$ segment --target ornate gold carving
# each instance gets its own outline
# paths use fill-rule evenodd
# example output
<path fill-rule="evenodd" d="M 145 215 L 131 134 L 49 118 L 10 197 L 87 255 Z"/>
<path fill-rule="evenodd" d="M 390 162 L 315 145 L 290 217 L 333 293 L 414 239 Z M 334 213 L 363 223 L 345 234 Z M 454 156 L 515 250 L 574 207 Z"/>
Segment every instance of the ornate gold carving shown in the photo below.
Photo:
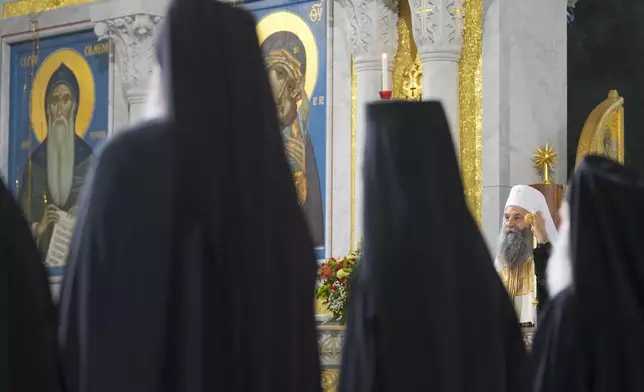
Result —
<path fill-rule="evenodd" d="M 416 61 L 411 68 L 406 70 L 403 75 L 403 95 L 407 100 L 418 101 L 422 100 L 422 67 L 420 63 L 418 56 Z"/>
<path fill-rule="evenodd" d="M 553 176 L 551 172 L 556 166 L 557 157 L 558 153 L 548 144 L 544 146 L 537 149 L 532 158 L 535 169 L 538 175 L 542 177 L 542 183 L 547 184 L 552 184 L 551 176 L 552 178 Z"/>
<path fill-rule="evenodd" d="M 27 15 L 36 15 L 46 11 L 64 7 L 93 2 L 96 0 L 20 0 L 9 3 L 3 5 L 2 14 L 2 19 L 13 17 Z"/>
<path fill-rule="evenodd" d="M 393 96 L 395 99 L 416 100 L 420 100 L 422 96 L 422 69 L 415 42 L 411 33 L 411 13 L 410 6 L 408 1 L 399 2 L 399 15 L 397 24 L 398 38 L 397 52 L 394 58 L 393 77 Z"/>
<path fill-rule="evenodd" d="M 482 59 L 483 7 L 483 0 L 467 0 L 465 7 L 465 26 L 463 35 L 462 50 L 459 73 L 460 160 L 464 187 L 469 207 L 477 222 L 481 225 L 482 193 Z"/>
<path fill-rule="evenodd" d="M 617 90 L 611 90 L 607 98 L 594 109 L 588 117 L 583 128 L 578 145 L 576 157 L 576 166 L 580 163 L 584 156 L 591 154 L 595 154 L 607 156 L 624 164 L 624 98 L 619 96 Z"/>
<path fill-rule="evenodd" d="M 339 370 L 324 370 L 321 372 L 322 390 L 325 392 L 335 392 L 337 389 L 339 381 Z"/>

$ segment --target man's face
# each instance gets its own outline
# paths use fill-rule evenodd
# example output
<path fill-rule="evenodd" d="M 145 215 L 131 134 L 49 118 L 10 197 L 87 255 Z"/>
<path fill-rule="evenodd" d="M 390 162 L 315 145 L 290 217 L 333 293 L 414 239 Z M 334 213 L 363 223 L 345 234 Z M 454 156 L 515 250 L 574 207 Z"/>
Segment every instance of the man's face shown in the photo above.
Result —
<path fill-rule="evenodd" d="M 528 211 L 520 207 L 516 206 L 507 206 L 504 212 L 504 217 L 503 224 L 505 232 L 517 232 L 525 230 L 528 226 L 525 221 L 525 217 Z"/>
<path fill-rule="evenodd" d="M 268 73 L 270 83 L 278 111 L 278 118 L 281 126 L 284 127 L 291 125 L 297 119 L 297 104 L 301 98 L 301 93 L 300 88 L 291 71 L 286 67 L 280 64 L 277 64 L 269 68 Z"/>
<path fill-rule="evenodd" d="M 532 255 L 532 244 L 533 236 L 529 226 L 525 222 L 525 216 L 529 211 L 516 206 L 508 206 L 504 212 L 504 222 L 499 241 L 499 250 L 497 256 L 504 265 L 513 267 L 519 265 L 527 260 Z"/>
<path fill-rule="evenodd" d="M 50 118 L 53 122 L 60 119 L 68 119 L 74 106 L 74 101 L 71 89 L 65 84 L 60 83 L 54 87 L 48 100 L 47 110 L 48 110 Z"/>

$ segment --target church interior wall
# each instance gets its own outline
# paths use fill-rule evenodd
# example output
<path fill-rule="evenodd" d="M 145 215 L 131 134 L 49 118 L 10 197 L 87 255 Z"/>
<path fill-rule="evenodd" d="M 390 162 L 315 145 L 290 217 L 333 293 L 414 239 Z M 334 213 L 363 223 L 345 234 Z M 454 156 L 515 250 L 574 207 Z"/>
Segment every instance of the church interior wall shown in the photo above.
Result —
<path fill-rule="evenodd" d="M 565 3 L 559 0 L 484 0 L 483 69 L 482 193 L 482 229 L 492 251 L 496 246 L 504 204 L 512 185 L 539 182 L 530 159 L 536 148 L 549 143 L 558 151 L 561 162 L 566 162 L 566 26 L 555 21 L 565 16 Z M 325 43 L 325 61 L 319 64 L 326 74 L 326 90 L 315 92 L 316 97 L 325 96 L 326 104 L 323 110 L 326 130 L 324 159 L 325 177 L 324 241 L 326 256 L 344 256 L 359 242 L 360 230 L 355 229 L 360 210 L 359 192 L 356 198 L 356 176 L 362 169 L 356 161 L 356 151 L 360 149 L 356 128 L 358 86 L 351 39 L 362 39 L 351 27 L 352 14 L 336 0 L 308 1 L 292 0 L 254 0 L 235 3 L 266 14 L 288 6 L 305 3 L 310 7 L 325 3 L 326 33 L 317 39 Z M 110 42 L 109 107 L 96 109 L 108 111 L 108 135 L 125 130 L 138 116 L 145 97 L 147 74 L 155 60 L 152 51 L 158 17 L 164 15 L 168 0 L 108 0 L 44 12 L 39 19 L 40 37 L 55 36 L 81 30 L 91 30 L 100 25 L 102 29 L 112 28 L 105 23 L 130 18 L 123 30 L 124 37 L 111 37 L 99 28 L 95 30 L 97 41 Z M 386 31 L 398 41 L 393 47 L 406 40 L 388 66 L 392 77 L 394 98 L 417 99 L 404 94 L 421 90 L 432 82 L 428 76 L 423 86 L 421 77 L 404 87 L 402 78 L 408 78 L 410 67 L 423 70 L 414 40 L 412 18 L 430 10 L 415 3 L 413 11 L 407 0 L 401 0 L 407 13 L 390 19 L 399 20 L 396 31 Z M 11 44 L 31 39 L 28 16 L 5 19 L 0 24 L 1 49 L 0 54 L 0 175 L 7 176 L 9 116 L 9 56 Z M 381 72 L 380 56 L 386 49 L 376 41 L 368 53 L 363 53 L 362 63 L 370 63 L 363 75 L 362 96 L 376 101 Z M 566 164 L 557 167 L 556 180 L 561 183 L 566 181 Z M 138 24 L 140 15 L 146 31 L 139 36 L 132 26 Z M 392 1 L 383 1 L 383 8 L 390 17 Z M 424 50 L 440 53 L 440 44 Z M 300 15 L 308 24 L 310 15 L 307 11 Z M 55 291 L 61 280 L 57 278 L 51 281 Z M 444 83 L 458 92 L 458 83 Z M 376 28 L 368 34 L 383 33 Z M 370 11 L 374 4 L 364 4 Z"/>
<path fill-rule="evenodd" d="M 559 154 L 560 163 L 556 169 L 555 178 L 557 183 L 565 183 L 567 174 L 565 165 L 567 152 L 566 143 L 566 27 L 562 20 L 566 14 L 566 3 L 556 0 L 547 0 L 536 2 L 529 0 L 495 0 L 485 4 L 483 47 L 483 210 L 482 228 L 489 246 L 494 252 L 500 228 L 503 208 L 510 189 L 513 185 L 538 183 L 540 179 L 535 172 L 531 158 L 537 148 L 550 144 Z"/>
<path fill-rule="evenodd" d="M 620 96 L 624 97 L 625 145 L 625 164 L 644 172 L 644 110 L 644 72 L 644 26 L 641 22 L 644 17 L 644 2 L 637 0 L 614 0 L 609 3 L 599 0 L 584 0 L 577 3 L 573 19 L 568 28 L 568 119 L 567 123 L 568 153 L 567 168 L 570 173 L 574 169 L 577 145 L 584 122 L 593 109 L 605 99 L 609 90 L 616 89 Z"/>
<path fill-rule="evenodd" d="M 561 161 L 566 162 L 566 119 L 565 26 L 560 29 L 553 21 L 565 14 L 565 4 L 557 0 L 546 0 L 535 3 L 531 0 L 486 0 L 483 58 L 483 112 L 482 227 L 491 249 L 495 247 L 504 202 L 511 186 L 518 183 L 539 182 L 529 159 L 536 148 L 548 142 L 556 147 Z M 353 164 L 351 157 L 356 148 L 352 130 L 352 57 L 350 17 L 340 3 L 327 1 L 327 56 L 326 161 L 326 210 L 324 215 L 326 256 L 339 256 L 347 253 L 359 239 L 351 240 L 355 224 L 350 217 L 355 214 L 356 201 L 352 196 L 352 170 L 361 170 Z M 138 0 L 110 0 L 44 12 L 39 21 L 43 34 L 62 34 L 73 28 L 74 23 L 85 23 L 88 28 L 100 21 L 142 13 L 162 16 L 168 1 Z M 125 63 L 119 57 L 123 54 L 112 47 L 110 66 L 111 71 L 110 94 L 110 134 L 126 128 L 132 120 L 131 107 L 123 84 Z M 0 28 L 5 47 L 19 33 L 28 33 L 28 16 L 4 20 Z M 0 137 L 0 173 L 7 174 L 7 137 Z M 7 98 L 0 95 L 0 121 L 7 121 Z M 557 167 L 557 183 L 566 181 L 566 164 Z M 261 2 L 248 2 L 251 8 Z M 150 58 L 141 58 L 140 62 L 149 62 Z"/>

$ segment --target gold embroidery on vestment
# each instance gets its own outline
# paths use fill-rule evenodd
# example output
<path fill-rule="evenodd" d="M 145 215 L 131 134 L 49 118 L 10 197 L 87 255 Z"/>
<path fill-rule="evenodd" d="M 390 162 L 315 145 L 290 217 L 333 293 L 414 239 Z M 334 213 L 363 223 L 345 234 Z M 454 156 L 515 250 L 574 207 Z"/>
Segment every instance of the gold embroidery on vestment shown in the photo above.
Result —
<path fill-rule="evenodd" d="M 505 267 L 498 273 L 511 298 L 526 295 L 531 293 L 535 293 L 535 281 L 534 276 L 535 272 L 534 261 L 531 259 L 519 267 Z"/>

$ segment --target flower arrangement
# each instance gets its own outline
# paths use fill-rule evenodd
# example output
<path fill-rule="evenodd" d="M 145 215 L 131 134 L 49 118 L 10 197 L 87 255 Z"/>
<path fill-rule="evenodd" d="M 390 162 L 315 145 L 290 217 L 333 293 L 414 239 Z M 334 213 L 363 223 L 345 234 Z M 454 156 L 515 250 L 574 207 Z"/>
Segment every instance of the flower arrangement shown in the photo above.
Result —
<path fill-rule="evenodd" d="M 346 318 L 346 311 L 348 300 L 349 292 L 357 265 L 362 253 L 360 248 L 356 251 L 352 252 L 348 255 L 339 259 L 331 258 L 322 263 L 319 270 L 318 277 L 319 285 L 317 291 L 317 298 L 322 300 L 322 303 L 333 313 L 333 321 L 337 321 L 344 325 Z"/>

